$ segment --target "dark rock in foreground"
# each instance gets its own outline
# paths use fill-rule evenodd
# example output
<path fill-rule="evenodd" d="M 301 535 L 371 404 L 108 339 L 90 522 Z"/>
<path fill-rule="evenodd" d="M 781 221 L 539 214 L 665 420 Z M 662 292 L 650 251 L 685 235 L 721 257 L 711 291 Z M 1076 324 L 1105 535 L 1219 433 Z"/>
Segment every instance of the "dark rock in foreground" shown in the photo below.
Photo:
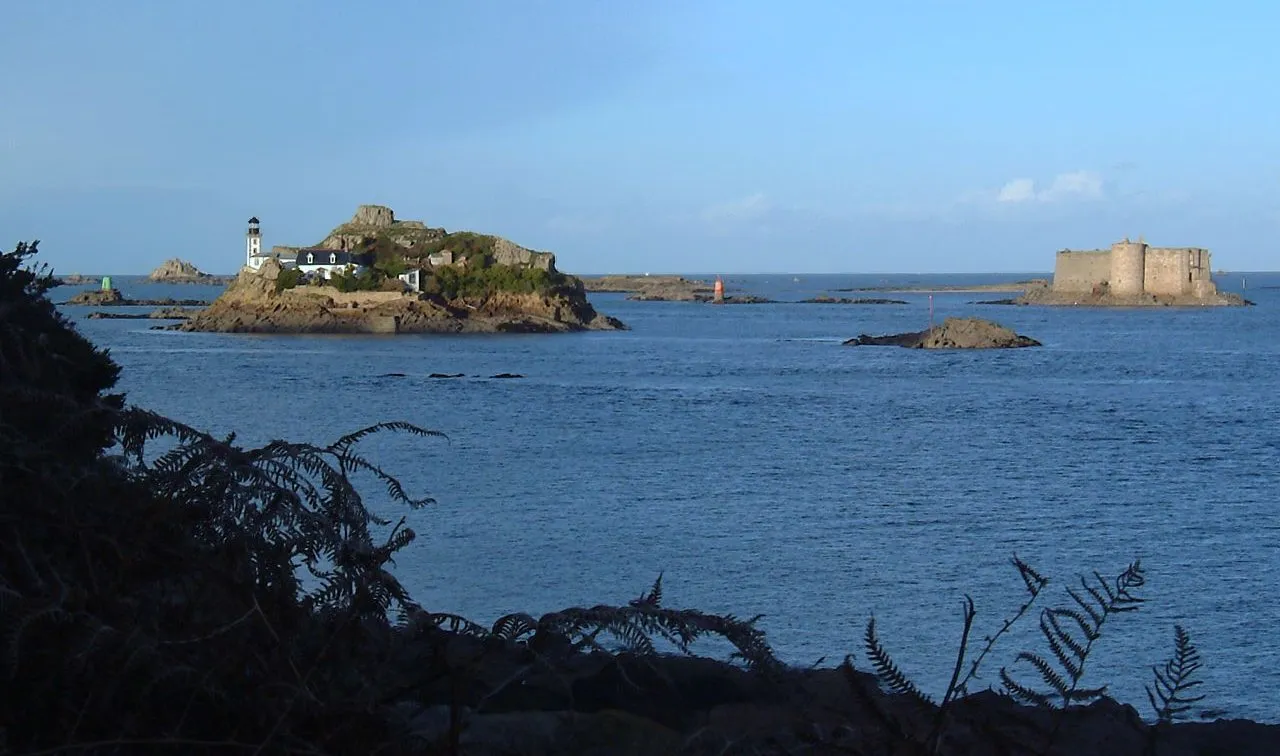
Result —
<path fill-rule="evenodd" d="M 861 335 L 843 343 L 849 346 L 871 345 L 876 346 L 896 346 L 927 349 L 968 349 L 1013 348 L 1040 346 L 1040 342 L 992 322 L 977 318 L 947 318 L 942 324 L 922 331 L 880 336 Z"/>

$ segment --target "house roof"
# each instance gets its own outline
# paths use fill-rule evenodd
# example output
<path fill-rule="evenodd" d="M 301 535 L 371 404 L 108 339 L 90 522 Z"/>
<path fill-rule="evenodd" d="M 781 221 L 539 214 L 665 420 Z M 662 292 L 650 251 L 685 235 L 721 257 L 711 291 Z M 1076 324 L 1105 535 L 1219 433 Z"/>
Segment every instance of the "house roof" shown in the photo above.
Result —
<path fill-rule="evenodd" d="M 347 251 L 313 247 L 298 250 L 296 257 L 297 265 L 352 265 L 371 266 L 375 256 L 371 253 L 355 253 Z M 314 255 L 314 262 L 307 263 L 306 258 L 308 254 Z"/>

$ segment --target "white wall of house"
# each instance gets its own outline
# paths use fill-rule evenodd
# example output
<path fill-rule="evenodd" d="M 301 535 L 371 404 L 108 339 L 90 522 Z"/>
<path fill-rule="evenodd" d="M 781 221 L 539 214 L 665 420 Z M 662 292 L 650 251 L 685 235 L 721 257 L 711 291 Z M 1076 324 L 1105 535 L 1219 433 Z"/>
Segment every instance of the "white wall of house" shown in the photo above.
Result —
<path fill-rule="evenodd" d="M 414 293 L 421 292 L 421 270 L 415 269 L 399 275 L 398 279 L 407 284 Z"/>

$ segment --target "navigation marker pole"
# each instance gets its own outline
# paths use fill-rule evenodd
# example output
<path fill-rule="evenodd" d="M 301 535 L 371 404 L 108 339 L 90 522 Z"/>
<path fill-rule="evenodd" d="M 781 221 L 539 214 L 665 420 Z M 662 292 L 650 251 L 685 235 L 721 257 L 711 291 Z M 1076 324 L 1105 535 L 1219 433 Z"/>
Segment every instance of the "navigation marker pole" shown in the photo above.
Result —
<path fill-rule="evenodd" d="M 933 295 L 929 293 L 928 297 L 929 307 L 929 329 L 932 330 L 934 326 L 934 316 L 933 299 Z"/>

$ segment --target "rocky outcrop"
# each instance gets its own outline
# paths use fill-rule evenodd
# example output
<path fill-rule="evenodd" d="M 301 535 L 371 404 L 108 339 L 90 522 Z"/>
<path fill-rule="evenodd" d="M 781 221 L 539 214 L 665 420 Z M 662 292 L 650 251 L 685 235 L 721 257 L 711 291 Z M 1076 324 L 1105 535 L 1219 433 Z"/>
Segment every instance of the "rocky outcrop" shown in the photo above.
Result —
<path fill-rule="evenodd" d="M 93 289 L 78 293 L 62 304 L 71 305 L 87 305 L 94 306 L 117 305 L 125 305 L 127 302 L 120 291 L 114 288 L 108 289 Z"/>
<path fill-rule="evenodd" d="M 379 205 L 360 205 L 350 220 L 333 229 L 316 247 L 340 250 L 367 250 L 383 245 L 415 257 L 424 257 L 439 251 L 461 252 L 463 245 L 478 245 L 488 253 L 493 264 L 535 268 L 551 272 L 555 271 L 555 259 L 552 253 L 534 251 L 503 238 L 490 235 L 462 233 L 453 236 L 443 228 L 433 228 L 418 220 L 397 220 L 391 208 Z M 454 248 L 450 243 L 451 238 L 459 238 L 458 248 Z"/>
<path fill-rule="evenodd" d="M 942 324 L 923 331 L 881 336 L 860 335 L 843 343 L 849 346 L 896 346 L 925 349 L 972 349 L 1015 348 L 1041 346 L 1039 342 L 993 322 L 977 318 L 947 318 Z"/>
<path fill-rule="evenodd" d="M 86 276 L 78 274 L 71 274 L 66 276 L 62 276 L 55 279 L 56 285 L 76 285 L 97 284 L 101 282 L 101 278 L 96 276 Z"/>
<path fill-rule="evenodd" d="M 397 221 L 390 207 L 378 205 L 360 205 L 351 219 L 335 228 L 315 247 L 348 251 L 366 248 L 380 240 L 405 250 L 435 242 L 444 238 L 448 233 L 442 228 L 430 228 L 420 221 Z"/>
<path fill-rule="evenodd" d="M 257 272 L 246 268 L 213 304 L 175 329 L 193 331 L 273 333 L 474 333 L 517 332 L 544 333 L 591 330 L 615 330 L 627 327 L 616 319 L 595 312 L 581 291 L 556 291 L 540 294 L 493 293 L 487 296 L 446 300 L 438 296 L 405 292 L 364 292 L 342 293 L 329 286 L 299 286 L 278 291 L 275 286 L 282 267 L 270 259 Z"/>
<path fill-rule="evenodd" d="M 536 252 L 499 237 L 494 237 L 493 263 L 518 267 L 529 267 L 541 269 L 549 272 L 554 270 L 554 255 L 550 253 Z"/>
<path fill-rule="evenodd" d="M 172 258 L 165 261 L 150 273 L 147 280 L 158 283 L 187 283 L 210 284 L 224 284 L 230 282 L 234 278 L 223 276 L 216 276 L 202 272 L 192 263 L 176 258 Z"/>
<path fill-rule="evenodd" d="M 390 207 L 369 204 L 359 206 L 350 223 L 354 225 L 365 226 L 376 228 L 389 228 L 395 224 L 394 211 Z"/>

